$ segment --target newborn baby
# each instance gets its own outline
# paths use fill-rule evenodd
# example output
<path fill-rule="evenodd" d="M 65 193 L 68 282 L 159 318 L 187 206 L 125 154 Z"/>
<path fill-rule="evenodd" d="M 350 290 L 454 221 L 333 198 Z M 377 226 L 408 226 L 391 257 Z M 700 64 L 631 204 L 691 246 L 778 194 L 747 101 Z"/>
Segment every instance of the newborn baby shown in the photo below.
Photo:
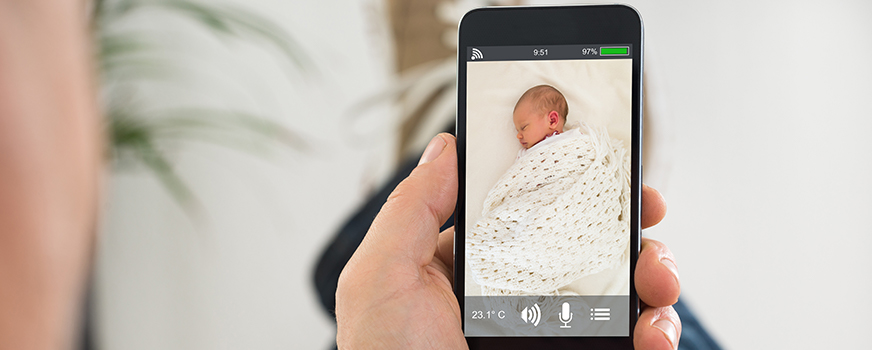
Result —
<path fill-rule="evenodd" d="M 517 132 L 516 136 L 524 149 L 528 149 L 550 136 L 562 133 L 565 125 L 568 108 L 565 98 L 557 89 L 549 85 L 540 85 L 529 89 L 521 96 L 515 106 L 513 113 L 513 121 Z"/>
<path fill-rule="evenodd" d="M 565 137 L 576 137 L 581 135 L 577 128 L 569 131 L 573 134 L 559 137 L 554 140 L 555 136 L 563 133 L 568 113 L 568 106 L 564 95 L 555 88 L 549 85 L 538 85 L 526 91 L 518 100 L 513 111 L 513 121 L 517 132 L 517 136 L 522 148 L 517 157 L 522 156 L 527 150 L 543 141 L 552 142 Z"/>
<path fill-rule="evenodd" d="M 516 160 L 488 193 L 483 206 L 481 218 L 468 230 L 466 250 L 472 276 L 481 287 L 483 295 L 558 295 L 561 288 L 585 276 L 619 265 L 629 241 L 629 175 L 626 153 L 620 142 L 611 139 L 605 129 L 582 126 L 584 133 L 577 128 L 564 131 L 568 110 L 567 101 L 561 92 L 549 85 L 539 85 L 528 90 L 518 99 L 513 112 L 513 119 L 521 149 Z"/>

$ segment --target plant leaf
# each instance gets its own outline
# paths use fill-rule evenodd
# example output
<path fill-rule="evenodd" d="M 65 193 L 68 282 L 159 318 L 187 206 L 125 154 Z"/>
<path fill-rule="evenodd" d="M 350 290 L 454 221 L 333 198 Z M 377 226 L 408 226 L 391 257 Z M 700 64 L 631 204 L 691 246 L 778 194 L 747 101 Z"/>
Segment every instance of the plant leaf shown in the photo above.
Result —
<path fill-rule="evenodd" d="M 217 34 L 244 36 L 265 40 L 276 47 L 292 62 L 300 69 L 304 71 L 311 71 L 315 67 L 311 60 L 306 56 L 298 43 L 280 27 L 263 17 L 242 9 L 212 4 L 207 5 L 199 2 L 184 0 L 165 0 L 152 2 L 153 5 L 176 10 L 177 13 L 185 15 L 203 24 Z"/>

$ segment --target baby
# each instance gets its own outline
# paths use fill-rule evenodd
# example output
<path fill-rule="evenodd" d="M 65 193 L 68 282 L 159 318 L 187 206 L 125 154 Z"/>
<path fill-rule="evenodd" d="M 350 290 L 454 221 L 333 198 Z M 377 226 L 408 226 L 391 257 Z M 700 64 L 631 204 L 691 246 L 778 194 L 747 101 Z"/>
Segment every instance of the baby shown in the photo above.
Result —
<path fill-rule="evenodd" d="M 629 187 L 626 154 L 619 142 L 612 142 L 606 129 L 584 125 L 566 129 L 568 106 L 564 95 L 552 86 L 540 85 L 529 89 L 520 97 L 514 108 L 513 121 L 517 132 L 516 136 L 522 147 L 516 159 L 489 191 L 482 205 L 482 213 L 467 235 L 466 252 L 472 277 L 481 288 L 482 295 L 556 295 L 580 278 L 614 267 L 621 263 L 629 240 L 629 215 L 623 215 L 629 205 Z"/>
<path fill-rule="evenodd" d="M 527 90 L 519 99 L 514 108 L 513 115 L 513 121 L 517 132 L 516 136 L 523 148 L 519 154 L 523 155 L 526 150 L 538 144 L 547 138 L 563 133 L 568 111 L 568 106 L 564 95 L 555 88 L 549 85 L 538 85 Z"/>

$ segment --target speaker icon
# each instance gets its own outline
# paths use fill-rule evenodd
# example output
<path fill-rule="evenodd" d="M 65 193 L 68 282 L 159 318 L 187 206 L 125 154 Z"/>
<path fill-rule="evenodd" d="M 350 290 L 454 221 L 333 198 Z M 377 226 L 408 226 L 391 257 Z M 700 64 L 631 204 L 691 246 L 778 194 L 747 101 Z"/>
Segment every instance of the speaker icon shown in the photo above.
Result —
<path fill-rule="evenodd" d="M 535 326 L 537 326 L 541 319 L 541 311 L 539 305 L 534 303 L 533 307 L 526 307 L 522 310 L 521 315 L 522 320 L 526 323 L 531 323 Z"/>
<path fill-rule="evenodd" d="M 483 59 L 483 55 L 481 51 L 480 50 L 476 48 L 472 48 L 472 55 L 471 60 L 479 60 Z"/>

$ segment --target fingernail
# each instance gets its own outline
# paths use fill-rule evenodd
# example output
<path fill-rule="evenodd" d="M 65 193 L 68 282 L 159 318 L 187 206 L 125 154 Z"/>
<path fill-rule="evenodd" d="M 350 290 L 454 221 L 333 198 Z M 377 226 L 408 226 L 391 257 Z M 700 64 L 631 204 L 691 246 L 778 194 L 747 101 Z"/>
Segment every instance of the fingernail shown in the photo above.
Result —
<path fill-rule="evenodd" d="M 679 279 L 678 270 L 676 265 L 675 264 L 671 259 L 667 258 L 661 258 L 660 263 L 667 267 L 673 274 L 677 280 Z"/>
<path fill-rule="evenodd" d="M 673 349 L 677 348 L 676 347 L 677 330 L 674 324 L 668 319 L 664 318 L 656 321 L 651 325 L 653 326 L 661 331 L 669 342 Z"/>
<path fill-rule="evenodd" d="M 439 156 L 446 145 L 446 143 L 441 136 L 437 135 L 430 142 L 426 148 L 418 164 L 419 165 L 430 162 Z"/>

